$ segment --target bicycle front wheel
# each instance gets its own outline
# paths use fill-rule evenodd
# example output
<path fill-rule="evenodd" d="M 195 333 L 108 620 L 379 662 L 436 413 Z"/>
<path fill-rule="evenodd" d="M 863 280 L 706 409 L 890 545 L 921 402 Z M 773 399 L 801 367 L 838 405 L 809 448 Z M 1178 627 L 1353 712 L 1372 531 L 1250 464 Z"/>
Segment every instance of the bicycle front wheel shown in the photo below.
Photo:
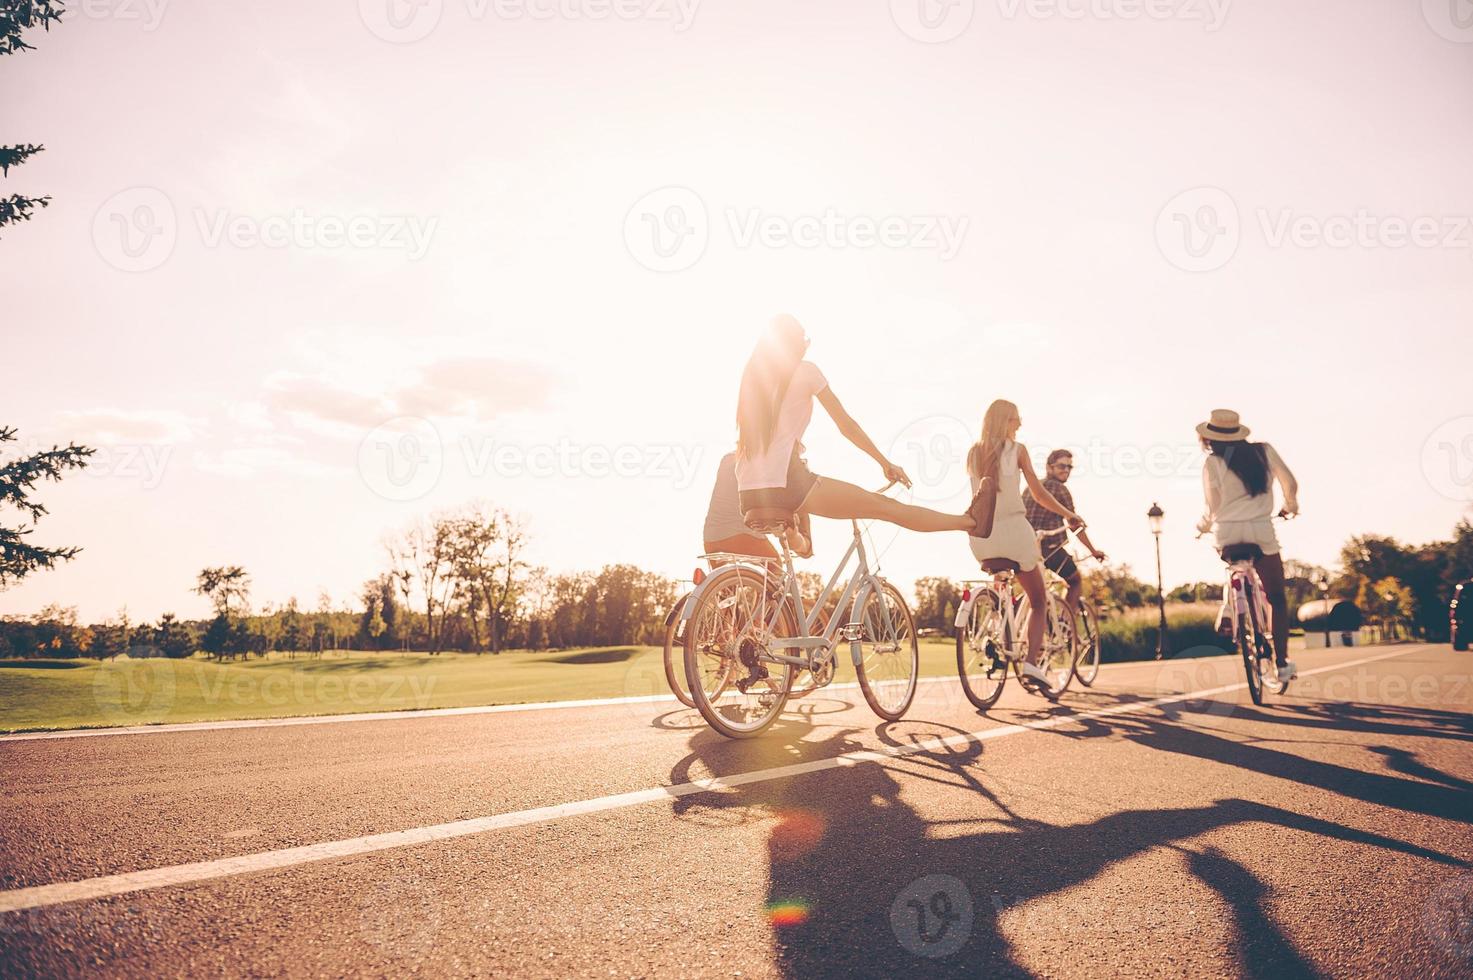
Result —
<path fill-rule="evenodd" d="M 1079 655 L 1075 664 L 1075 676 L 1081 684 L 1087 687 L 1092 686 L 1098 675 L 1100 667 L 1100 643 L 1097 619 L 1091 606 L 1087 603 L 1081 601 L 1077 621 L 1077 633 L 1076 638 L 1079 645 Z"/>
<path fill-rule="evenodd" d="M 779 601 L 770 594 L 767 579 L 749 569 L 734 567 L 720 570 L 709 577 L 697 599 L 685 634 L 685 676 L 695 706 L 713 729 L 728 738 L 753 738 L 777 720 L 792 687 L 794 668 L 771 660 L 774 637 L 768 624 L 773 622 Z"/>
<path fill-rule="evenodd" d="M 861 634 L 858 641 L 861 655 L 856 670 L 859 685 L 868 704 L 877 715 L 889 721 L 898 721 L 905 713 L 914 699 L 919 669 L 918 641 L 911 612 L 901 593 L 890 583 L 884 582 L 881 589 L 868 593 L 858 618 Z"/>

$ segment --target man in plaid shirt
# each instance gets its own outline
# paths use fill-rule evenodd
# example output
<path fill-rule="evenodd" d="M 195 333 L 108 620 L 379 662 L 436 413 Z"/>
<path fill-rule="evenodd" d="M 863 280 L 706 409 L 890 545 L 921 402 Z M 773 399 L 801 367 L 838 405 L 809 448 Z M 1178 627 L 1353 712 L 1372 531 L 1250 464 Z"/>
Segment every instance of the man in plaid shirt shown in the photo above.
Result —
<path fill-rule="evenodd" d="M 1081 576 L 1076 563 L 1064 547 L 1067 537 L 1064 527 L 1064 518 L 1042 507 L 1025 490 L 1023 497 L 1027 519 L 1035 531 L 1056 531 L 1057 534 L 1046 536 L 1040 542 L 1045 565 L 1065 580 L 1067 587 L 1065 602 L 1072 616 L 1076 613 L 1082 586 Z M 1056 449 L 1047 458 L 1046 474 L 1042 485 L 1069 511 L 1075 511 L 1072 495 L 1065 486 L 1073 470 L 1072 454 L 1068 450 Z M 1107 557 L 1093 545 L 1084 529 L 1077 531 L 1078 539 L 1088 548 L 1095 559 L 1102 561 Z"/>

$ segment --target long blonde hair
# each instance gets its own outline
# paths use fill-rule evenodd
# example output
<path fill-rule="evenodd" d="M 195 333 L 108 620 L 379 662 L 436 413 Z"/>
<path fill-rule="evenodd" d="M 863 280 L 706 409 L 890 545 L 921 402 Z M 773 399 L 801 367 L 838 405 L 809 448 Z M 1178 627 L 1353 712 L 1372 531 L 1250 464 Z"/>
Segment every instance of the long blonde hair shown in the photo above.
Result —
<path fill-rule="evenodd" d="M 1003 447 L 1008 438 L 1007 431 L 1012 419 L 1018 416 L 1017 406 L 1009 400 L 997 399 L 988 408 L 984 416 L 980 439 L 969 451 L 967 465 L 970 474 L 980 480 L 989 475 L 996 477 Z"/>
<path fill-rule="evenodd" d="M 739 453 L 748 457 L 763 452 L 770 442 L 780 409 L 793 375 L 804 354 L 804 329 L 796 319 L 789 315 L 780 315 L 772 320 L 757 343 L 743 371 L 737 409 L 738 441 Z"/>

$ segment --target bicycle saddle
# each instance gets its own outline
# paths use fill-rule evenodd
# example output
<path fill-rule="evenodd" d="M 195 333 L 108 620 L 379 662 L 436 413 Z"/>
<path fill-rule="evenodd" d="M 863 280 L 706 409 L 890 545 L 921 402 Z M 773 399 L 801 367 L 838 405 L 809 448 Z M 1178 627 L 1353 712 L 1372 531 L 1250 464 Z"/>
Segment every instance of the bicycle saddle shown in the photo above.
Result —
<path fill-rule="evenodd" d="M 758 507 L 744 512 L 743 519 L 746 526 L 754 532 L 764 534 L 777 534 L 797 524 L 796 515 L 787 509 L 770 507 Z"/>
<path fill-rule="evenodd" d="M 1227 546 L 1221 550 L 1221 557 L 1223 561 L 1230 564 L 1242 561 L 1254 561 L 1263 556 L 1261 547 L 1254 544 L 1238 544 Z"/>
<path fill-rule="evenodd" d="M 1020 571 L 1019 563 L 1010 559 L 1001 558 L 983 559 L 980 566 L 983 571 L 991 573 L 1012 572 Z"/>

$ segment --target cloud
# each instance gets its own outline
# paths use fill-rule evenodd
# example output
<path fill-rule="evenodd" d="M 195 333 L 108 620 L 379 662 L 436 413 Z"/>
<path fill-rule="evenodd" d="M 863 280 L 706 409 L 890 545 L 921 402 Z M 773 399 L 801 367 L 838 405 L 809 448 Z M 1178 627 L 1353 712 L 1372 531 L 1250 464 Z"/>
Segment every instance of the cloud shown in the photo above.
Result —
<path fill-rule="evenodd" d="M 395 392 L 394 399 L 401 414 L 431 416 L 471 416 L 483 422 L 505 413 L 536 408 L 544 404 L 555 382 L 552 372 L 542 365 L 484 356 L 456 358 L 446 358 L 422 367 L 418 381 Z"/>
<path fill-rule="evenodd" d="M 359 428 L 372 428 L 395 413 L 390 405 L 381 397 L 351 390 L 314 377 L 292 374 L 278 374 L 267 381 L 266 404 L 279 411 L 331 423 Z"/>
<path fill-rule="evenodd" d="M 101 408 L 81 411 L 70 410 L 61 412 L 57 428 L 60 439 L 107 445 L 126 444 L 173 444 L 191 441 L 203 426 L 203 422 L 178 412 L 159 410 L 126 410 Z"/>

